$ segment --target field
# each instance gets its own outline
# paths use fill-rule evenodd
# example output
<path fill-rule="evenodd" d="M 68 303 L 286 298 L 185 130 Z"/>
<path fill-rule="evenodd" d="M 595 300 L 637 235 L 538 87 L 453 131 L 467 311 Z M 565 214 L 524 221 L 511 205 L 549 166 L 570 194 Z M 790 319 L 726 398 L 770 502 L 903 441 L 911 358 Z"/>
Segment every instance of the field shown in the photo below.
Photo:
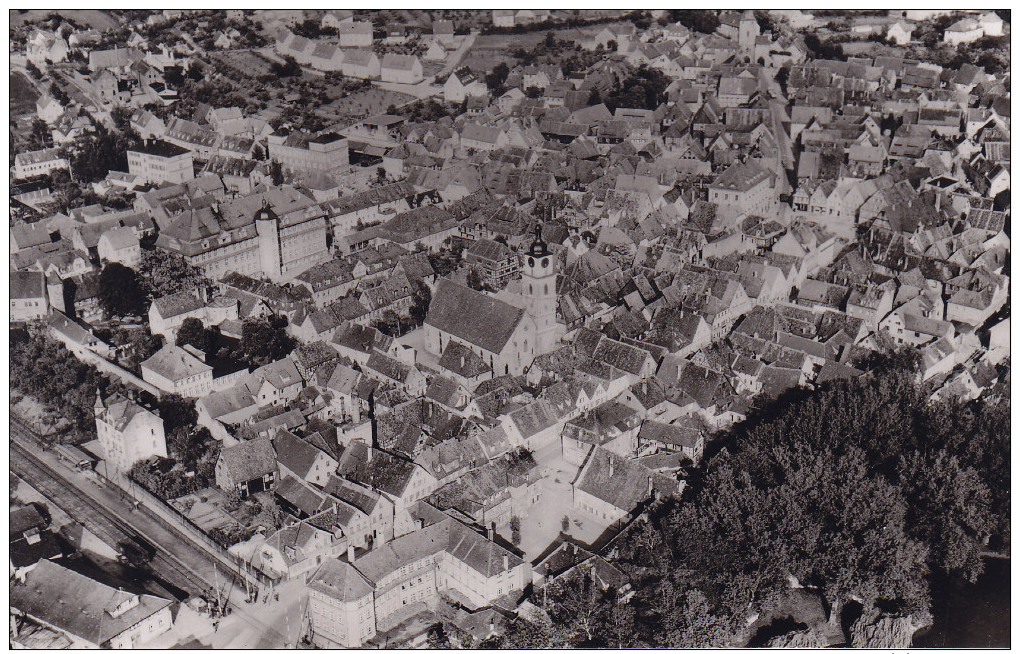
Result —
<path fill-rule="evenodd" d="M 546 32 L 537 31 L 518 34 L 497 34 L 479 35 L 460 65 L 469 67 L 476 71 L 488 71 L 501 62 L 505 62 L 512 67 L 509 54 L 511 50 L 519 47 L 525 50 L 533 49 L 539 42 L 546 38 Z M 589 27 L 553 30 L 558 39 L 571 40 L 577 40 L 580 35 L 598 31 L 602 26 Z"/>
<path fill-rule="evenodd" d="M 111 29 L 117 26 L 118 22 L 106 12 L 97 10 L 78 10 L 63 9 L 59 10 L 13 10 L 9 12 L 11 28 L 16 28 L 28 21 L 43 18 L 52 13 L 56 13 L 67 18 L 77 24 L 103 31 Z"/>
<path fill-rule="evenodd" d="M 222 52 L 218 52 L 212 55 L 212 57 L 220 60 L 232 69 L 244 74 L 256 76 L 270 73 L 270 64 L 269 62 L 250 51 L 238 50 L 239 51 Z"/>
<path fill-rule="evenodd" d="M 10 73 L 10 111 L 15 114 L 33 110 L 35 102 L 39 96 L 32 85 L 29 80 L 20 73 Z"/>
<path fill-rule="evenodd" d="M 359 118 L 384 113 L 391 104 L 401 105 L 414 100 L 413 96 L 372 87 L 372 88 L 356 92 L 343 98 L 338 99 L 328 105 L 324 105 L 321 110 L 322 114 L 333 113 L 342 117 Z"/>

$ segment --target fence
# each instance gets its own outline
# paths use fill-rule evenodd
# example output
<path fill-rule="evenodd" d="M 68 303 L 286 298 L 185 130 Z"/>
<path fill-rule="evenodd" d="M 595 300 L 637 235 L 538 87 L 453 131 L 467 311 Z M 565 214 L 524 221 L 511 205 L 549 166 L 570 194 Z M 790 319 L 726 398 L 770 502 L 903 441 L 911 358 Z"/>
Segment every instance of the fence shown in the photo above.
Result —
<path fill-rule="evenodd" d="M 150 517 L 163 523 L 170 528 L 183 534 L 220 562 L 227 573 L 241 578 L 243 582 L 262 588 L 267 588 L 274 584 L 274 580 L 248 562 L 223 547 L 204 532 L 187 517 L 169 506 L 142 486 L 122 475 L 107 476 L 100 473 L 97 477 L 110 488 L 129 494 L 136 502 L 136 507 Z"/>

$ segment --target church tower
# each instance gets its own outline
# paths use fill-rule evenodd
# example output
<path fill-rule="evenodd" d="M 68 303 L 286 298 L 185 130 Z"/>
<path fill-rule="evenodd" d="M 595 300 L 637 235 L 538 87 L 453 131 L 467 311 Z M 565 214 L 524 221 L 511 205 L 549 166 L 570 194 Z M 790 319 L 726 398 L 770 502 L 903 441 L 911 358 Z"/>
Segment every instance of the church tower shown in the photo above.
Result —
<path fill-rule="evenodd" d="M 272 282 L 278 282 L 282 276 L 282 253 L 281 248 L 278 217 L 269 206 L 268 201 L 264 199 L 263 205 L 255 215 L 255 224 L 258 237 L 258 246 L 261 272 Z"/>
<path fill-rule="evenodd" d="M 754 51 L 757 38 L 760 34 L 760 28 L 752 10 L 745 10 L 738 25 L 738 43 L 741 50 L 746 54 L 752 55 Z"/>
<path fill-rule="evenodd" d="M 565 331 L 564 325 L 557 323 L 557 304 L 555 259 L 541 236 L 541 225 L 535 227 L 535 239 L 532 243 L 526 256 L 522 273 L 522 292 L 525 302 L 525 311 L 534 322 L 536 327 L 536 335 L 531 356 L 537 356 L 551 351 L 557 348 L 561 337 Z"/>

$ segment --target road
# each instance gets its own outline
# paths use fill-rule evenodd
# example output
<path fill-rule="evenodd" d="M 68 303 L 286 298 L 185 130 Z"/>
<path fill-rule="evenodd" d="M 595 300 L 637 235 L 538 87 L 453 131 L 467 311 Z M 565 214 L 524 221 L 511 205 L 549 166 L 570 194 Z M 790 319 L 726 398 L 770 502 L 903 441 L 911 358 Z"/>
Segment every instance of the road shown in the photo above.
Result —
<path fill-rule="evenodd" d="M 155 546 L 156 552 L 148 567 L 161 578 L 192 595 L 213 597 L 217 586 L 227 593 L 232 610 L 231 622 L 245 625 L 245 629 L 266 647 L 281 647 L 293 644 L 289 635 L 281 633 L 247 604 L 243 588 L 231 580 L 232 569 L 171 524 L 134 507 L 120 492 L 100 486 L 62 464 L 55 456 L 39 447 L 36 434 L 11 416 L 10 463 L 11 471 L 35 488 L 58 507 L 113 547 L 126 538 L 140 536 Z"/>
<path fill-rule="evenodd" d="M 455 70 L 473 45 L 478 35 L 478 32 L 472 32 L 464 38 L 455 52 L 449 56 L 448 60 L 444 67 L 440 72 L 438 76 L 443 77 L 447 76 Z"/>

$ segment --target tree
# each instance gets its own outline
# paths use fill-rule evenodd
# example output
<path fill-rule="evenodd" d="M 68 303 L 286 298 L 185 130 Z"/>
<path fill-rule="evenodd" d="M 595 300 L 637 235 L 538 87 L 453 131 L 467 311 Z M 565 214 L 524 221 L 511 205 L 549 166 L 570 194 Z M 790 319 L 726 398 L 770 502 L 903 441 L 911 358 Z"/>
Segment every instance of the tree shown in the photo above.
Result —
<path fill-rule="evenodd" d="M 297 61 L 290 55 L 283 55 L 284 63 L 273 62 L 270 67 L 270 72 L 280 78 L 289 77 L 299 77 L 301 74 L 301 68 Z"/>
<path fill-rule="evenodd" d="M 611 596 L 603 591 L 589 574 L 574 574 L 565 581 L 557 583 L 548 589 L 545 608 L 551 618 L 554 632 L 558 629 L 569 644 L 577 647 L 602 645 L 599 641 L 603 628 L 607 624 L 613 602 Z"/>
<path fill-rule="evenodd" d="M 501 62 L 494 67 L 490 73 L 486 74 L 485 79 L 486 84 L 489 90 L 495 94 L 502 89 L 510 71 L 506 62 Z"/>
<path fill-rule="evenodd" d="M 993 521 L 990 509 L 990 493 L 976 469 L 963 466 L 957 458 L 942 450 L 933 456 L 920 452 L 914 452 L 902 457 L 899 467 L 905 493 L 909 501 L 908 523 L 911 531 L 919 540 L 932 544 L 932 563 L 946 572 L 960 572 L 973 583 L 984 569 L 982 560 L 983 540 L 993 529 Z"/>
<path fill-rule="evenodd" d="M 208 285 L 209 281 L 202 270 L 191 265 L 181 255 L 163 250 L 143 250 L 138 269 L 141 282 L 147 291 L 154 297 L 160 297 L 183 291 L 188 291 Z"/>
<path fill-rule="evenodd" d="M 409 311 L 412 318 L 419 324 L 423 323 L 427 314 L 432 299 L 431 292 L 427 284 L 422 279 L 413 279 L 411 283 L 413 288 L 412 304 Z"/>
<path fill-rule="evenodd" d="M 203 322 L 200 319 L 192 317 L 186 317 L 178 330 L 175 341 L 177 346 L 191 345 L 204 351 L 206 346 L 205 329 Z"/>
<path fill-rule="evenodd" d="M 128 334 L 127 343 L 130 347 L 127 357 L 119 364 L 136 374 L 140 374 L 140 364 L 154 354 L 164 346 L 162 336 L 152 335 L 147 326 L 142 328 L 131 329 Z"/>
<path fill-rule="evenodd" d="M 205 66 L 200 62 L 193 59 L 190 64 L 187 73 L 189 79 L 196 82 L 205 79 Z"/>
<path fill-rule="evenodd" d="M 521 541 L 521 524 L 520 517 L 516 515 L 513 515 L 510 520 L 511 536 L 512 545 L 519 546 Z"/>
<path fill-rule="evenodd" d="M 134 270 L 116 262 L 111 262 L 104 267 L 99 277 L 99 288 L 98 299 L 105 313 L 110 316 L 142 315 L 146 308 L 146 295 Z"/>
<path fill-rule="evenodd" d="M 95 422 L 93 409 L 98 391 L 106 389 L 108 382 L 93 366 L 80 361 L 60 342 L 42 334 L 30 334 L 22 329 L 11 329 L 10 334 L 10 376 L 12 386 L 22 393 L 33 397 L 43 404 L 60 412 L 71 424 L 77 434 L 83 436 L 75 442 L 88 440 L 95 435 Z"/>
<path fill-rule="evenodd" d="M 466 282 L 468 287 L 478 291 L 486 290 L 487 286 L 482 276 L 477 268 L 473 267 L 467 272 Z"/>
<path fill-rule="evenodd" d="M 41 80 L 43 76 L 42 72 L 39 69 L 32 61 L 26 61 L 26 69 L 29 74 L 33 79 L 37 80 Z"/>
<path fill-rule="evenodd" d="M 286 322 L 271 318 L 256 318 L 246 320 L 242 327 L 242 336 L 239 346 L 240 352 L 249 365 L 260 366 L 284 358 L 295 348 L 296 341 L 285 332 Z"/>
<path fill-rule="evenodd" d="M 183 427 L 193 428 L 196 424 L 198 416 L 195 406 L 195 400 L 186 398 L 176 394 L 165 394 L 158 399 L 157 404 L 160 417 L 163 421 L 165 430 L 171 430 Z"/>
<path fill-rule="evenodd" d="M 71 156 L 71 169 L 74 177 L 80 184 L 103 180 L 111 170 L 127 171 L 127 150 L 138 147 L 141 140 L 131 129 L 120 132 L 112 132 L 97 123 L 94 134 L 85 134 L 77 138 Z"/>
<path fill-rule="evenodd" d="M 671 16 L 674 22 L 678 22 L 690 29 L 707 34 L 713 33 L 719 26 L 720 22 L 715 12 L 708 10 L 670 10 Z"/>
<path fill-rule="evenodd" d="M 270 165 L 270 169 L 271 179 L 274 186 L 281 186 L 284 182 L 284 177 L 282 167 L 279 162 L 274 160 Z"/>

